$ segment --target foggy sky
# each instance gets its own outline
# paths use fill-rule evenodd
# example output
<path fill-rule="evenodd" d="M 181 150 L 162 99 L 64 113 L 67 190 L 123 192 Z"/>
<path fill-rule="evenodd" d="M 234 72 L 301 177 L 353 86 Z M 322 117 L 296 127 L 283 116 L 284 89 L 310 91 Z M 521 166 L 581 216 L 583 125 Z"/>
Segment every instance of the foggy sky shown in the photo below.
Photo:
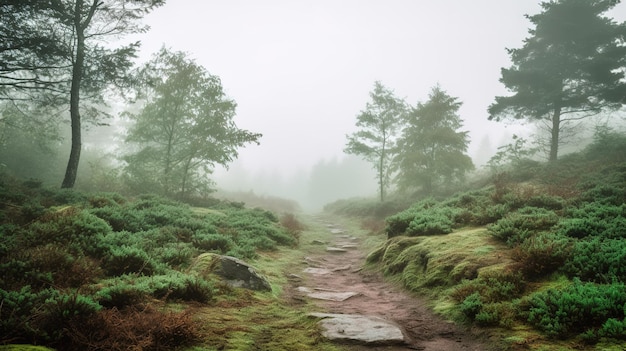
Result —
<path fill-rule="evenodd" d="M 539 2 L 528 0 L 275 0 L 169 0 L 166 5 L 145 18 L 152 29 L 138 38 L 143 43 L 141 59 L 146 60 L 163 45 L 175 50 L 185 51 L 212 74 L 219 76 L 227 94 L 238 103 L 236 122 L 239 127 L 264 134 L 260 146 L 250 146 L 242 150 L 236 166 L 253 171 L 295 173 L 312 165 L 321 159 L 341 157 L 347 135 L 355 130 L 356 115 L 365 107 L 374 84 L 378 80 L 412 105 L 427 99 L 429 90 L 437 84 L 464 103 L 459 113 L 472 140 L 469 153 L 472 157 L 488 132 L 494 147 L 503 143 L 520 126 L 487 121 L 487 108 L 496 95 L 508 94 L 499 81 L 501 67 L 511 66 L 506 49 L 521 47 L 531 24 L 523 15 L 540 12 Z M 625 17 L 625 5 L 621 4 L 615 9 L 616 17 Z"/>

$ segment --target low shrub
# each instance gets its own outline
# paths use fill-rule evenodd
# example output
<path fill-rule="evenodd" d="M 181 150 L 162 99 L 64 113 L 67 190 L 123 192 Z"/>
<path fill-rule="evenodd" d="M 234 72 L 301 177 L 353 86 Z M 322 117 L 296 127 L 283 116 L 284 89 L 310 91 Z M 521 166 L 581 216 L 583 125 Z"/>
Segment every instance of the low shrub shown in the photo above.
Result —
<path fill-rule="evenodd" d="M 528 322 L 544 332 L 550 336 L 562 338 L 585 333 L 587 337 L 591 334 L 598 332 L 607 324 L 607 329 L 615 322 L 608 322 L 609 319 L 624 320 L 626 303 L 626 286 L 622 283 L 615 283 L 603 285 L 591 283 L 583 283 L 575 279 L 572 284 L 562 289 L 552 289 L 535 293 L 529 297 L 527 303 L 528 307 L 527 314 Z"/>
<path fill-rule="evenodd" d="M 121 246 L 111 248 L 109 254 L 104 259 L 102 263 L 103 268 L 109 276 L 116 276 L 130 273 L 134 273 L 146 275 L 153 275 L 157 269 L 157 264 L 142 248 L 134 246 Z"/>
<path fill-rule="evenodd" d="M 493 236 L 505 242 L 511 247 L 522 242 L 536 232 L 549 229 L 558 223 L 559 217 L 552 211 L 541 208 L 533 207 L 524 207 L 507 215 L 493 224 L 488 226 L 488 229 Z"/>
<path fill-rule="evenodd" d="M 607 239 L 596 237 L 585 240 L 578 240 L 572 245 L 571 254 L 563 267 L 563 271 L 570 277 L 577 277 L 584 281 L 600 283 L 610 283 L 614 281 L 626 282 L 626 254 L 626 242 L 622 239 Z"/>
<path fill-rule="evenodd" d="M 537 279 L 555 271 L 562 267 L 571 254 L 571 242 L 568 238 L 547 232 L 532 235 L 512 250 L 512 258 L 519 263 L 518 267 L 525 277 L 532 279 Z"/>

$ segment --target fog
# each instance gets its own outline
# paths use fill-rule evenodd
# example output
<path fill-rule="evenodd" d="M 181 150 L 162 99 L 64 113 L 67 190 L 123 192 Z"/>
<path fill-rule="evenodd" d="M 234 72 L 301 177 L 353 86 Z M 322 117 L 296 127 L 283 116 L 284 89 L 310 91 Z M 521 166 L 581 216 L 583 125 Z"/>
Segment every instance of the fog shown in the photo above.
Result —
<path fill-rule="evenodd" d="M 219 76 L 228 95 L 238 103 L 236 122 L 239 127 L 264 134 L 260 144 L 241 149 L 239 157 L 228 169 L 217 169 L 213 177 L 221 188 L 293 197 L 314 207 L 331 198 L 315 199 L 311 175 L 324 166 L 351 164 L 360 176 L 359 181 L 344 184 L 341 192 L 333 191 L 338 196 L 374 195 L 377 191 L 374 173 L 357 160 L 347 159 L 343 152 L 347 135 L 355 130 L 356 115 L 364 108 L 375 81 L 381 82 L 410 104 L 426 100 L 428 91 L 436 84 L 464 103 L 459 113 L 471 138 L 469 153 L 479 165 L 487 161 L 498 145 L 506 144 L 512 135 L 527 132 L 529 127 L 518 123 L 491 122 L 487 120 L 487 108 L 497 95 L 508 94 L 499 81 L 501 68 L 511 65 L 506 48 L 520 48 L 531 24 L 523 15 L 540 13 L 539 1 L 523 0 L 432 0 L 428 1 L 400 0 L 289 1 L 285 0 L 257 1 L 230 0 L 226 1 L 179 0 L 171 1 L 145 18 L 151 29 L 137 38 L 143 42 L 140 60 L 146 60 L 162 46 L 186 52 L 212 74 Z M 617 19 L 626 17 L 625 5 L 621 4 L 612 13 Z M 329 187 L 340 180 L 329 179 Z"/>

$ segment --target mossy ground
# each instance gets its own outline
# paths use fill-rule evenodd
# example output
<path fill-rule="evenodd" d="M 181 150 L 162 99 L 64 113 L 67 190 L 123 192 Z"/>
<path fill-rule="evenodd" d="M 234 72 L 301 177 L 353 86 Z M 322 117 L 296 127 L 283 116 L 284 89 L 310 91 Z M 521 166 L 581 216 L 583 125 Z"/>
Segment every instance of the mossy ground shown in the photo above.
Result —
<path fill-rule="evenodd" d="M 303 218 L 307 227 L 301 234 L 299 248 L 280 248 L 274 251 L 260 253 L 257 259 L 249 262 L 262 274 L 267 277 L 272 286 L 272 292 L 254 292 L 243 289 L 232 289 L 225 286 L 219 286 L 222 291 L 211 306 L 197 306 L 194 315 L 202 327 L 203 339 L 199 345 L 186 349 L 188 351 L 230 350 L 307 350 L 338 351 L 340 347 L 322 339 L 316 321 L 306 316 L 314 308 L 304 301 L 294 304 L 286 294 L 284 288 L 288 283 L 288 274 L 299 274 L 304 254 L 324 250 L 324 246 L 313 243 L 314 240 L 327 241 L 331 236 L 330 232 L 320 224 L 308 218 Z"/>

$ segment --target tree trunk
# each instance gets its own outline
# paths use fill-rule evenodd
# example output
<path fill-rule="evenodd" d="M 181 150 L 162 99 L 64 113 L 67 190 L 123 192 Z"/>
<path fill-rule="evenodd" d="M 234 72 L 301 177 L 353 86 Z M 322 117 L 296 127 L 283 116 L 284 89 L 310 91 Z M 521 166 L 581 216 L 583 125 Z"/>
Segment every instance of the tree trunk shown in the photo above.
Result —
<path fill-rule="evenodd" d="M 80 89 L 83 71 L 85 55 L 85 44 L 84 27 L 81 23 L 82 4 L 82 0 L 77 0 L 75 6 L 74 26 L 76 31 L 76 52 L 75 61 L 73 62 L 72 77 L 70 92 L 70 111 L 72 139 L 71 146 L 71 150 L 64 179 L 61 188 L 73 188 L 76 180 L 82 145 L 81 131 L 80 100 Z"/>
<path fill-rule="evenodd" d="M 378 169 L 379 167 L 379 176 L 378 174 L 379 181 L 379 185 L 380 201 L 383 202 L 384 200 L 384 189 L 383 176 L 382 157 L 381 158 L 380 163 Z"/>
<path fill-rule="evenodd" d="M 554 110 L 552 118 L 551 137 L 550 147 L 549 162 L 557 161 L 558 156 L 559 140 L 560 128 L 560 124 L 561 108 L 557 106 Z"/>

